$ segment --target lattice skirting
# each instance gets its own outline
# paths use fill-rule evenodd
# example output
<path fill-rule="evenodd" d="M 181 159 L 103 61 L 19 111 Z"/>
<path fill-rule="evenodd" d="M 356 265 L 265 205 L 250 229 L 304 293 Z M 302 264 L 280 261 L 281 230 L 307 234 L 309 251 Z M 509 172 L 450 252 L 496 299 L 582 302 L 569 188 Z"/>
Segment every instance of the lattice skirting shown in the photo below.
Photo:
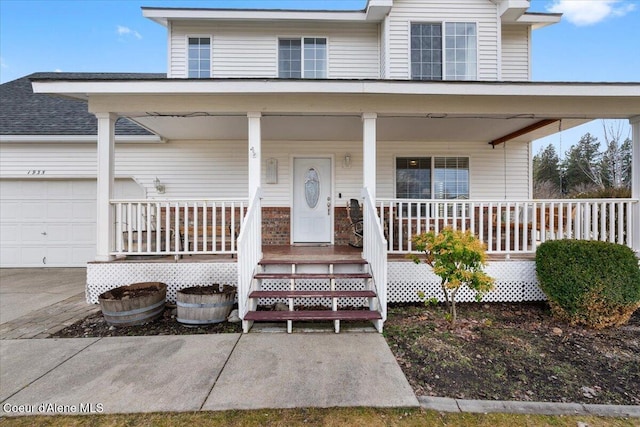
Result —
<path fill-rule="evenodd" d="M 187 287 L 209 285 L 216 283 L 237 286 L 237 266 L 236 262 L 214 263 L 129 263 L 120 262 L 114 263 L 87 264 L 87 281 L 86 298 L 88 303 L 98 303 L 98 296 L 102 293 L 117 287 L 139 282 L 162 282 L 167 284 L 167 301 L 175 302 L 177 290 Z"/>
<path fill-rule="evenodd" d="M 167 300 L 174 302 L 177 290 L 187 287 L 217 283 L 237 286 L 237 266 L 236 262 L 214 263 L 119 263 L 88 264 L 86 298 L 88 303 L 97 303 L 100 294 L 113 288 L 138 282 L 159 281 L 167 284 Z M 539 288 L 535 272 L 535 263 L 531 261 L 501 261 L 489 263 L 485 271 L 496 280 L 496 288 L 484 296 L 482 302 L 507 302 L 540 301 L 547 299 Z M 425 264 L 418 265 L 411 262 L 388 262 L 388 302 L 419 302 L 418 291 L 422 291 L 428 297 L 443 301 L 440 279 L 432 273 Z M 298 289 L 307 290 L 326 289 L 326 284 L 316 280 L 300 280 Z M 263 289 L 282 290 L 289 288 L 289 281 L 266 281 L 263 285 Z M 463 287 L 459 292 L 457 300 L 463 302 L 475 302 L 475 294 Z M 362 281 L 349 280 L 337 284 L 339 289 L 363 289 Z M 361 306 L 367 304 L 365 299 L 343 300 L 343 305 Z M 305 302 L 310 305 L 329 304 L 328 300 L 312 299 Z M 271 304 L 277 300 L 261 300 L 260 303 Z"/>

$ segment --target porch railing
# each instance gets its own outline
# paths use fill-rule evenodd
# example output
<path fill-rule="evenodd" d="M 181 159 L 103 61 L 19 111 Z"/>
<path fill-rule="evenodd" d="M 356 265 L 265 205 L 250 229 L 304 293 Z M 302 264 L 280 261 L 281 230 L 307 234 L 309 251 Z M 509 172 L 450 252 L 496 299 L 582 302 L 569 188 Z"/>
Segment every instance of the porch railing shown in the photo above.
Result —
<path fill-rule="evenodd" d="M 384 236 L 383 230 L 369 189 L 365 187 L 361 193 L 364 199 L 363 206 L 363 222 L 364 226 L 363 233 L 363 256 L 370 266 L 377 297 L 378 308 L 383 318 L 375 324 L 379 332 L 382 332 L 383 324 L 387 316 L 387 242 Z"/>
<path fill-rule="evenodd" d="M 114 245 L 111 255 L 175 255 L 198 254 L 235 254 L 237 250 L 237 239 L 240 233 L 240 227 L 246 213 L 246 199 L 183 199 L 147 200 L 112 200 L 111 205 L 114 211 L 114 224 L 112 228 Z"/>
<path fill-rule="evenodd" d="M 633 227 L 640 227 L 640 218 L 633 218 L 633 206 L 639 201 L 632 199 L 574 199 L 509 201 L 467 200 L 378 199 L 378 211 L 380 220 L 388 240 L 387 249 L 390 253 L 401 253 L 414 252 L 411 240 L 413 235 L 433 230 L 437 232 L 446 226 L 462 230 L 469 230 L 476 235 L 486 244 L 488 253 L 535 253 L 537 245 L 547 240 L 570 238 L 614 242 L 632 247 Z"/>
<path fill-rule="evenodd" d="M 251 290 L 255 270 L 262 257 L 262 220 L 261 191 L 259 187 L 257 192 L 250 204 L 242 225 L 242 229 L 238 238 L 238 253 L 237 257 L 238 277 L 238 300 L 239 316 L 242 320 L 251 307 L 248 307 L 248 296 Z M 249 326 L 243 320 L 243 329 L 248 333 Z"/>

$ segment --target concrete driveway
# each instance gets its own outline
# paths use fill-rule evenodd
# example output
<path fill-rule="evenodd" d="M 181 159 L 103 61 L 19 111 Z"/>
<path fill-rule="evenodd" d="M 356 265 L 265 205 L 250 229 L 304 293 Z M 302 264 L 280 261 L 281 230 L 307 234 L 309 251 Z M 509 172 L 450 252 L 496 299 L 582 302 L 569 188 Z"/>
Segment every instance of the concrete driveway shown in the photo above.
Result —
<path fill-rule="evenodd" d="M 72 296 L 85 292 L 86 282 L 86 268 L 33 268 L 29 269 L 11 268 L 0 269 L 0 324 L 5 323 L 64 300 Z"/>

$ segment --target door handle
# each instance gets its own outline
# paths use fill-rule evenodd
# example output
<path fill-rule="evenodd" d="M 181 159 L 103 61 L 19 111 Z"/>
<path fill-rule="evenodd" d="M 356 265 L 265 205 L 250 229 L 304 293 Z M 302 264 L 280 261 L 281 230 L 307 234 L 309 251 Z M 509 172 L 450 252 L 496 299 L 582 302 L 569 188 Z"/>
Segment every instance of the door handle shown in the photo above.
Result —
<path fill-rule="evenodd" d="M 45 236 L 48 234 L 46 232 L 42 232 L 41 235 Z"/>
<path fill-rule="evenodd" d="M 331 201 L 331 197 L 329 197 L 331 196 L 327 197 L 327 211 L 328 215 L 330 215 Z"/>

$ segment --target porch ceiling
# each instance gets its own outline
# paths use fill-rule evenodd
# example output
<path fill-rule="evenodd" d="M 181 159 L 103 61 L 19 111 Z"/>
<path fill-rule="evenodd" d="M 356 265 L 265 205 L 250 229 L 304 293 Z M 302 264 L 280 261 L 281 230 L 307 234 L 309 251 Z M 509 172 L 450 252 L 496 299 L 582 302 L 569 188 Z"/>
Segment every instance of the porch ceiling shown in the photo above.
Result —
<path fill-rule="evenodd" d="M 379 141 L 422 141 L 457 142 L 468 141 L 489 142 L 539 122 L 541 118 L 497 116 L 452 116 L 444 115 L 422 116 L 388 116 L 380 115 L 377 124 L 377 136 Z M 319 115 L 279 114 L 277 115 L 264 115 L 262 122 L 262 139 L 269 140 L 320 141 L 362 141 L 362 123 L 360 115 Z M 187 114 L 170 113 L 161 115 L 138 115 L 129 117 L 155 133 L 168 140 L 248 140 L 246 115 L 206 115 L 201 113 Z M 559 124 L 555 123 L 518 137 L 515 141 L 526 142 L 558 132 Z M 590 121 L 585 119 L 564 119 L 561 128 L 565 130 Z"/>

